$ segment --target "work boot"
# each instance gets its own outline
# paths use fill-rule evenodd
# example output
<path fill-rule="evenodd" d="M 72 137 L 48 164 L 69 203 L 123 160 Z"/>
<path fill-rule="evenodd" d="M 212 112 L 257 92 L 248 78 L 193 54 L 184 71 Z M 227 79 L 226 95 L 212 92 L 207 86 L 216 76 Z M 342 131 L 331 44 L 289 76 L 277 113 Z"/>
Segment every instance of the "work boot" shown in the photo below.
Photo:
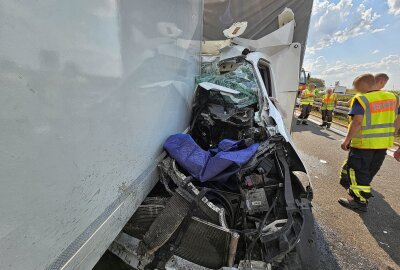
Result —
<path fill-rule="evenodd" d="M 338 201 L 341 205 L 347 208 L 354 210 L 363 212 L 367 212 L 367 203 L 364 203 L 358 202 L 353 199 L 339 198 Z"/>
<path fill-rule="evenodd" d="M 301 120 L 298 119 L 296 122 L 296 125 L 300 125 L 301 124 Z"/>
<path fill-rule="evenodd" d="M 327 122 L 324 122 L 320 125 L 318 126 L 323 127 L 327 125 Z"/>
<path fill-rule="evenodd" d="M 327 129 L 330 129 L 331 125 L 331 123 L 327 123 L 327 127 L 326 125 Z"/>
<path fill-rule="evenodd" d="M 302 123 L 304 125 L 308 125 L 308 124 L 307 120 L 303 120 Z"/>

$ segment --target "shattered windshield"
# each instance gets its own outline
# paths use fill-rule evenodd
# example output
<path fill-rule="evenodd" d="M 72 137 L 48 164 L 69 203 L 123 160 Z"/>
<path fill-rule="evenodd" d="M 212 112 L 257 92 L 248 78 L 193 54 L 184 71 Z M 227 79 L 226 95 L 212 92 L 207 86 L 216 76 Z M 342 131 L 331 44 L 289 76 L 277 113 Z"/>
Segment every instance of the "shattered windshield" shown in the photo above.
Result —
<path fill-rule="evenodd" d="M 229 96 L 224 96 L 224 100 L 226 103 L 234 105 L 238 107 L 246 107 L 257 103 L 258 99 L 258 93 L 259 89 L 256 78 L 255 78 L 253 69 L 250 63 L 243 61 L 239 63 L 223 63 L 218 67 L 217 63 L 215 60 L 214 62 L 206 63 L 202 66 L 202 74 L 196 78 L 196 83 L 208 82 L 233 89 L 240 92 L 239 94 L 234 94 L 233 98 Z"/>

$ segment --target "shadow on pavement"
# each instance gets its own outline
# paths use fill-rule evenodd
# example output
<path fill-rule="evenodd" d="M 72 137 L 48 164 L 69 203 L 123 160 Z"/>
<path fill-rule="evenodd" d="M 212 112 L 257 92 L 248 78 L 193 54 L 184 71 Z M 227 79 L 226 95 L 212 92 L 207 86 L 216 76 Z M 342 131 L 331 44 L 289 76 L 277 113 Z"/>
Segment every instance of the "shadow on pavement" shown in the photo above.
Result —
<path fill-rule="evenodd" d="M 340 269 L 342 268 L 337 261 L 337 259 L 333 251 L 330 246 L 326 237 L 327 232 L 322 228 L 319 224 L 315 223 L 315 228 L 317 241 L 317 245 L 319 252 L 320 265 L 320 269 L 331 270 L 335 270 Z"/>
<path fill-rule="evenodd" d="M 327 138 L 328 139 L 333 140 L 337 140 L 334 138 L 327 132 L 322 128 L 315 124 L 309 121 L 308 124 L 309 125 L 296 125 L 295 121 L 294 124 L 292 126 L 292 133 L 308 131 L 318 136 L 322 136 Z M 297 119 L 293 120 L 296 121 L 296 120 Z"/>
<path fill-rule="evenodd" d="M 374 197 L 370 201 L 369 208 L 367 213 L 360 214 L 360 216 L 373 237 L 374 237 L 380 246 L 391 258 L 396 264 L 400 265 L 400 217 L 396 212 L 385 200 L 384 196 L 378 192 L 374 191 L 373 193 Z"/>

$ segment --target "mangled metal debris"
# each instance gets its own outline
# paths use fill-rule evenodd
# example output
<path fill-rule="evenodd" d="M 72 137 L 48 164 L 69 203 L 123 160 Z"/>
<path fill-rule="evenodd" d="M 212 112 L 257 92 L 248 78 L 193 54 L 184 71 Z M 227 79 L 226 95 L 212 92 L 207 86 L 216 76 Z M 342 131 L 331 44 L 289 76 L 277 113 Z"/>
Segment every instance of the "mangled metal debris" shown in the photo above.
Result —
<path fill-rule="evenodd" d="M 141 240 L 135 252 L 140 263 L 136 263 L 140 269 L 166 269 L 172 265 L 178 265 L 178 260 L 209 269 L 222 269 L 226 267 L 237 267 L 232 269 L 246 269 L 250 266 L 254 269 L 280 269 L 294 260 L 300 262 L 305 259 L 295 251 L 300 242 L 304 245 L 309 244 L 305 239 L 301 240 L 302 231 L 312 229 L 305 219 L 310 217 L 310 193 L 302 187 L 300 182 L 293 172 L 295 165 L 290 146 L 280 134 L 271 135 L 254 121 L 256 107 L 236 107 L 215 98 L 219 90 L 198 89 L 193 108 L 191 127 L 188 134 L 173 135 L 167 140 L 165 148 L 170 155 L 159 164 L 161 178 L 158 185 L 133 218 L 130 226 L 125 231 Z M 213 166 L 213 160 L 223 149 L 243 162 L 239 165 L 223 157 Z M 249 146 L 255 148 L 246 158 L 232 150 L 245 149 Z M 230 139 L 221 141 L 222 136 Z M 211 173 L 206 171 L 207 165 Z M 207 178 L 201 178 L 207 174 Z"/>
<path fill-rule="evenodd" d="M 231 46 L 224 49 L 225 57 L 217 58 L 201 68 L 206 73 L 197 79 L 198 84 L 194 97 L 190 125 L 188 134 L 177 134 L 168 138 L 164 146 L 169 155 L 160 163 L 160 181 L 123 231 L 140 240 L 134 253 L 137 258 L 136 267 L 140 269 L 318 269 L 318 259 L 315 252 L 313 220 L 311 209 L 312 191 L 310 182 L 305 188 L 297 176 L 299 171 L 306 173 L 304 166 L 294 148 L 280 112 L 275 105 L 276 99 L 270 55 L 252 51 L 241 46 Z M 294 23 L 288 23 L 285 27 L 287 35 L 283 44 L 277 44 L 275 38 L 268 38 L 257 41 L 257 47 L 264 48 L 273 40 L 272 49 L 263 51 L 276 53 L 287 48 L 286 42 L 292 39 Z M 246 45 L 246 40 L 240 39 L 241 45 Z M 254 48 L 254 44 L 250 43 L 249 48 Z"/>

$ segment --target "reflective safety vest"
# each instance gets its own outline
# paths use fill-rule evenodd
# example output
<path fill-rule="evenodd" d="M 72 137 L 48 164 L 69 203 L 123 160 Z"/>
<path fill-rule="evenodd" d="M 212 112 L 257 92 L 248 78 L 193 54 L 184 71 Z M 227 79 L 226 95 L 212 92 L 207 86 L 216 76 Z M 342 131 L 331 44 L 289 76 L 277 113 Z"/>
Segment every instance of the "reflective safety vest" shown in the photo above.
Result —
<path fill-rule="evenodd" d="M 350 109 L 353 105 L 355 98 L 355 96 L 353 96 L 353 98 L 352 96 L 348 102 L 348 107 L 350 107 Z"/>
<path fill-rule="evenodd" d="M 304 91 L 303 89 L 303 95 L 301 100 L 301 104 L 306 105 L 313 105 L 314 101 L 314 97 L 311 95 L 315 95 L 315 90 L 311 92 L 307 87 Z"/>
<path fill-rule="evenodd" d="M 328 94 L 326 94 L 323 96 L 323 100 L 322 108 L 320 109 L 325 110 L 332 110 L 334 109 L 336 98 L 337 100 L 336 94 L 332 93 L 329 97 Z"/>
<path fill-rule="evenodd" d="M 351 147 L 363 149 L 386 149 L 392 147 L 394 143 L 395 131 L 395 124 L 398 114 L 399 102 L 399 97 L 392 93 L 384 91 L 374 91 L 364 94 L 358 94 L 354 97 L 361 105 L 364 109 L 364 115 L 362 124 L 362 128 L 354 137 L 351 142 Z"/>

